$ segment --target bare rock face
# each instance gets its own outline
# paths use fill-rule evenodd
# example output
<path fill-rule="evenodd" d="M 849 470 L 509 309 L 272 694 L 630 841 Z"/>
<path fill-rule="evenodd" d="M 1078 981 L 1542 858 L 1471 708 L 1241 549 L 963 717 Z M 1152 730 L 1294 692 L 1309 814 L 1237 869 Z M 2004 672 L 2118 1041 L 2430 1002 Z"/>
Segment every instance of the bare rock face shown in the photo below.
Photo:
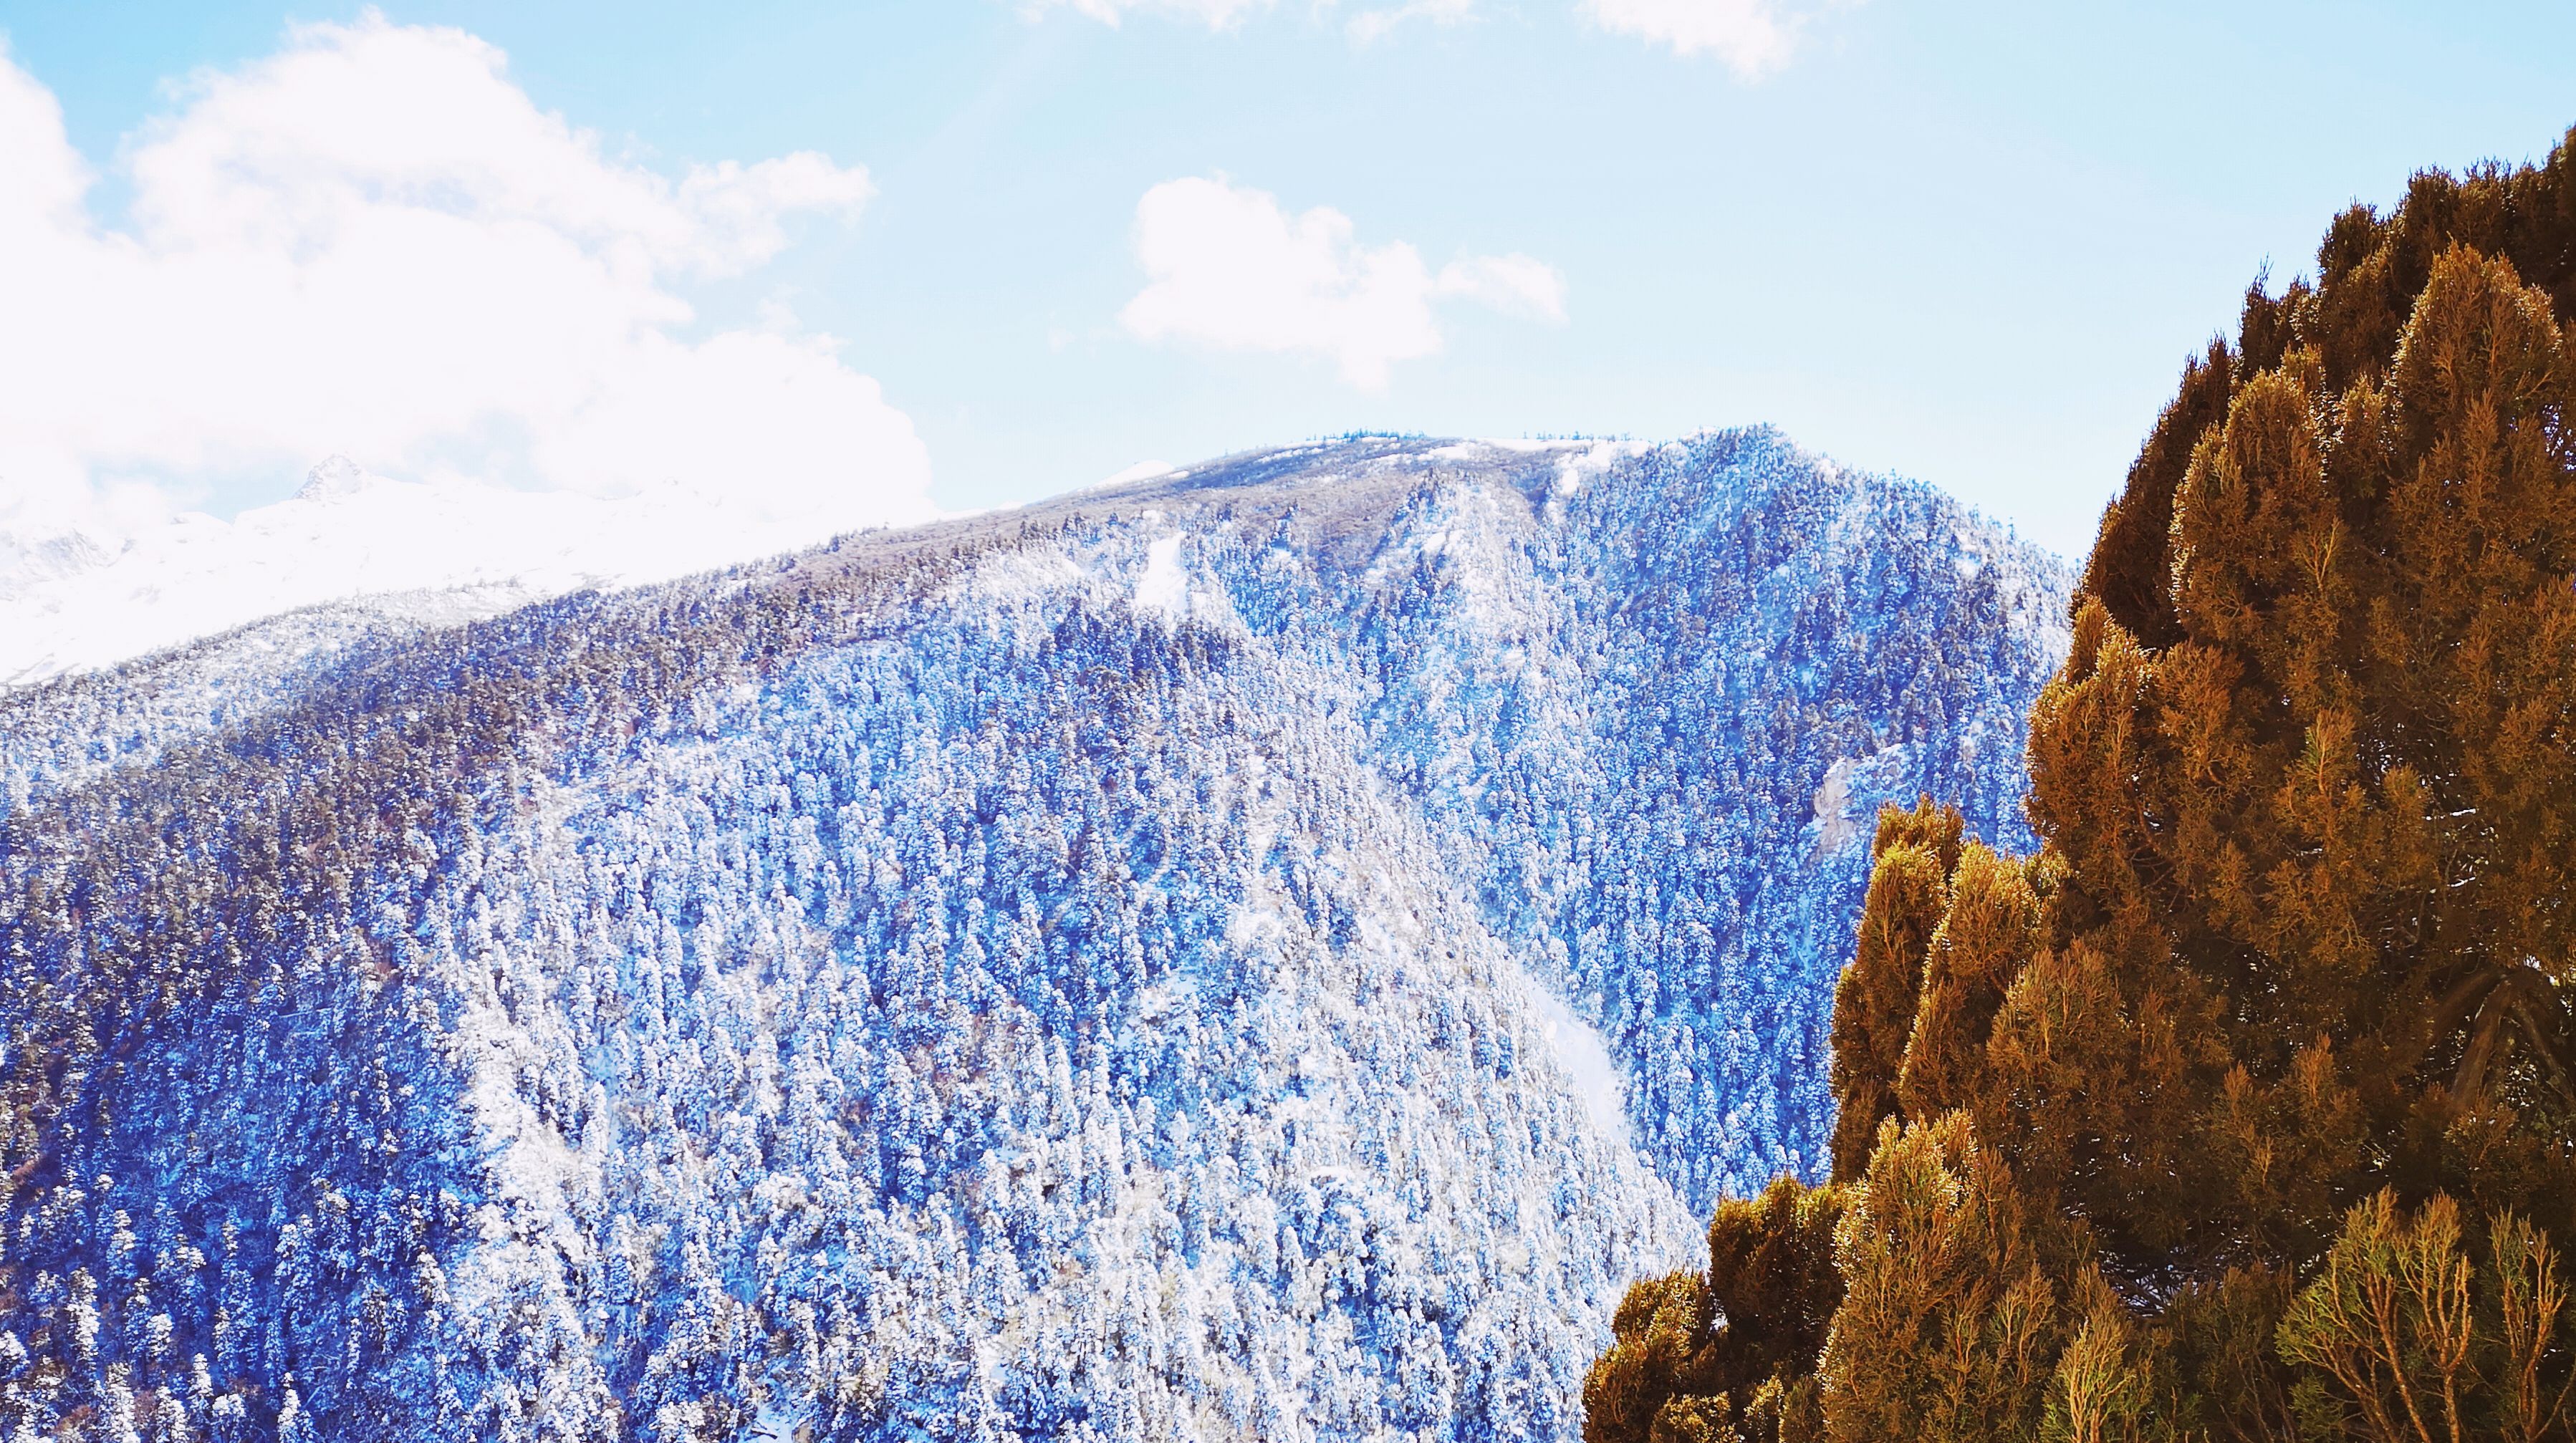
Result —
<path fill-rule="evenodd" d="M 2064 570 L 1926 487 L 1848 473 L 1757 430 L 1659 446 L 1352 439 L 1243 457 L 643 589 L 570 595 L 471 622 L 380 606 L 295 612 L 117 669 L 0 693 L 0 1021 L 12 1043 L 0 1231 L 0 1432 L 84 1424 L 141 1438 L 1576 1438 L 1579 1382 L 1627 1282 L 1690 1256 L 1706 1205 L 1826 1156 L 1826 1017 L 1865 878 L 1867 818 L 1882 800 L 1962 796 L 1982 836 L 2022 847 L 2022 717 L 2063 647 Z"/>

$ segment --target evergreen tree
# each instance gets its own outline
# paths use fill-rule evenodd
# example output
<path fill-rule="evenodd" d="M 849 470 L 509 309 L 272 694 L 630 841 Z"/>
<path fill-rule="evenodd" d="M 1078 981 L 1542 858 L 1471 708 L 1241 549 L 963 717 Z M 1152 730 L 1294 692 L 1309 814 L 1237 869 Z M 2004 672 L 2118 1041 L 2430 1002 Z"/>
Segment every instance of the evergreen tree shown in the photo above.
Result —
<path fill-rule="evenodd" d="M 2348 211 L 2327 234 L 2315 282 L 2249 292 L 2237 340 L 2192 363 L 2111 508 L 2074 609 L 2071 655 L 2033 714 L 2029 758 L 2041 854 L 2022 864 L 1967 845 L 1937 808 L 1884 812 L 1856 958 L 1837 998 L 1835 1178 L 1837 1279 L 1722 1327 L 1757 1333 L 1841 1294 L 1811 1378 L 1830 1439 L 2567 1438 L 2576 1341 L 2553 1244 L 2576 1229 L 2576 329 L 2576 131 L 2540 167 L 2418 177 L 2395 212 Z M 1647 1417 L 1638 1384 L 1693 1283 L 1641 1284 L 1595 1372 L 1594 1441 L 1733 1435 L 1684 1429 L 1721 1380 L 1680 1367 Z"/>
<path fill-rule="evenodd" d="M 1820 1423 L 1814 1370 L 1843 1289 L 1834 1259 L 1835 1233 L 1847 1200 L 1840 1187 L 1807 1188 L 1784 1176 L 1756 1200 L 1721 1203 L 1709 1230 L 1710 1265 L 1706 1273 L 1686 1271 L 1635 1285 L 1613 1320 L 1618 1340 L 1586 1377 L 1587 1438 L 1650 1439 L 1657 1443 L 1717 1443 L 1751 1433 L 1767 1439 L 1813 1438 Z"/>
<path fill-rule="evenodd" d="M 1864 1168 L 1880 1122 L 1896 1112 L 1897 1090 L 1932 937 L 1948 904 L 1948 880 L 1959 859 L 1964 820 L 1957 808 L 1935 807 L 1927 797 L 1911 814 L 1890 809 L 1882 814 L 1873 844 L 1874 863 L 1854 958 L 1838 984 L 1833 1021 L 1832 1083 L 1838 1110 L 1832 1163 L 1837 1178 L 1855 1178 Z"/>

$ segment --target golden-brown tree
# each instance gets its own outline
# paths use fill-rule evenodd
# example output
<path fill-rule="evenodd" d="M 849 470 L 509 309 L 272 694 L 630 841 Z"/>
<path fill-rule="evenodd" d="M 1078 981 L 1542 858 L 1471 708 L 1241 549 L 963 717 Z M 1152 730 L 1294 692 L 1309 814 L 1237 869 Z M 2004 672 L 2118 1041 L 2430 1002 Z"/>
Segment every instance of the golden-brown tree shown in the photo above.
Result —
<path fill-rule="evenodd" d="M 1835 1233 L 1846 1200 L 1840 1188 L 1809 1189 L 1784 1176 L 1756 1200 L 1721 1203 L 1709 1231 L 1710 1267 L 1636 1284 L 1613 1322 L 1617 1341 L 1589 1372 L 1584 1393 L 1588 1437 L 1595 1443 L 1801 1443 L 1822 1436 L 1814 1371 L 1842 1290 L 1834 1259 Z"/>
<path fill-rule="evenodd" d="M 2355 208 L 2330 228 L 2314 281 L 2248 294 L 2237 338 L 2193 362 L 2108 513 L 2075 606 L 2071 655 L 2034 713 L 2029 751 L 2040 856 L 2018 863 L 1959 840 L 1955 812 L 1884 813 L 1856 959 L 1836 998 L 1838 1280 L 1784 1313 L 1841 1294 L 1812 1379 L 1824 1434 L 1835 1439 L 2567 1438 L 2575 1357 L 2550 1240 L 2576 1236 L 2576 461 L 2576 131 L 2543 166 L 2419 176 L 2391 214 Z M 1657 1410 L 1679 1418 L 1701 1380 L 1676 1372 Z M 1595 1443 L 1646 1437 L 1596 1413 Z M 1765 1206 L 1796 1210 L 1788 1183 Z"/>
<path fill-rule="evenodd" d="M 1927 797 L 1912 813 L 1884 809 L 1873 844 L 1874 867 L 1854 959 L 1839 981 L 1833 1019 L 1831 1081 L 1838 1108 L 1833 1147 L 1834 1176 L 1856 1178 L 1865 1168 L 1880 1122 L 1898 1110 L 1897 1090 L 1932 937 L 1948 904 L 1948 879 L 1958 862 L 1965 823 L 1957 808 L 1935 806 Z"/>

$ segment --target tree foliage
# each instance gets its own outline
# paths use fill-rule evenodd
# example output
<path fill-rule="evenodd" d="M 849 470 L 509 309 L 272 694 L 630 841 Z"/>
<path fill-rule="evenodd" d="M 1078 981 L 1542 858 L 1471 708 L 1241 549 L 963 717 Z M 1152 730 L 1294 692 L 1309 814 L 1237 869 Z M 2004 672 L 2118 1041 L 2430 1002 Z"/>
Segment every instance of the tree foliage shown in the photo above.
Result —
<path fill-rule="evenodd" d="M 1821 1424 L 1812 1372 L 1843 1288 L 1834 1264 L 1834 1238 L 1847 1198 L 1839 1187 L 1809 1188 L 1784 1175 L 1757 1200 L 1721 1203 L 1709 1229 L 1710 1266 L 1637 1284 L 1613 1319 L 1618 1340 L 1586 1379 L 1587 1436 L 1648 1440 L 1652 1443 L 1785 1443 L 1816 1438 Z"/>
<path fill-rule="evenodd" d="M 1814 1376 L 1829 1438 L 2565 1439 L 2575 1354 L 2552 1239 L 2576 1235 L 2576 381 L 2576 131 L 2539 167 L 2421 175 L 2391 214 L 2356 207 L 2329 229 L 2314 280 L 2248 292 L 2237 338 L 2192 361 L 2108 514 L 2074 609 L 2071 655 L 2034 710 L 2029 757 L 2040 854 L 2020 863 L 1967 844 L 1937 807 L 1884 812 L 1857 952 L 1835 1009 L 1839 1304 Z M 1596 1443 L 1638 1436 L 1616 1415 L 1595 1415 Z"/>

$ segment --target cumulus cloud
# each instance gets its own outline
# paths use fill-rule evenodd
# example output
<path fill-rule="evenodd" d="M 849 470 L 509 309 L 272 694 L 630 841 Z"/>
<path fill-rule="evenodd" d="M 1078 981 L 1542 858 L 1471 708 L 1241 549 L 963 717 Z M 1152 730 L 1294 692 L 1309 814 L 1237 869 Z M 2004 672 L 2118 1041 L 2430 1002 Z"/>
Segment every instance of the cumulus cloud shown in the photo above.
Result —
<path fill-rule="evenodd" d="M 1748 79 L 1779 69 L 1790 57 L 1796 26 L 1794 18 L 1784 14 L 1774 0 L 1583 0 L 1584 13 L 1603 28 L 1667 46 L 1682 56 L 1711 54 Z"/>
<path fill-rule="evenodd" d="M 852 217 L 871 196 L 866 172 L 811 153 L 664 173 L 617 157 L 511 82 L 502 52 L 462 31 L 395 26 L 371 12 L 352 24 L 297 27 L 277 54 L 229 72 L 199 74 L 123 150 L 131 201 L 123 228 L 104 225 L 88 208 L 95 177 L 68 141 L 54 96 L 0 51 L 0 370 L 0 511 L 98 511 L 104 503 L 245 476 L 294 477 L 321 455 L 344 452 L 376 470 L 429 478 L 473 474 L 605 497 L 678 483 L 767 517 L 812 514 L 840 526 L 926 514 L 928 461 L 909 421 L 837 356 L 835 343 L 774 313 L 758 328 L 695 334 L 690 284 L 750 272 L 782 251 L 795 216 Z"/>
<path fill-rule="evenodd" d="M 1319 207 L 1291 216 L 1271 194 L 1216 178 L 1192 177 L 1156 185 L 1138 203 L 1134 244 L 1149 282 L 1120 313 L 1121 326 L 1140 340 L 1325 357 L 1335 362 L 1346 381 L 1371 390 L 1386 386 L 1393 363 L 1435 354 L 1443 345 L 1433 303 L 1453 299 L 1473 301 L 1515 315 L 1553 321 L 1564 320 L 1564 280 L 1552 267 L 1523 255 L 1471 257 L 1432 272 L 1412 245 L 1400 241 L 1373 246 L 1357 243 L 1352 219 L 1334 208 Z"/>

